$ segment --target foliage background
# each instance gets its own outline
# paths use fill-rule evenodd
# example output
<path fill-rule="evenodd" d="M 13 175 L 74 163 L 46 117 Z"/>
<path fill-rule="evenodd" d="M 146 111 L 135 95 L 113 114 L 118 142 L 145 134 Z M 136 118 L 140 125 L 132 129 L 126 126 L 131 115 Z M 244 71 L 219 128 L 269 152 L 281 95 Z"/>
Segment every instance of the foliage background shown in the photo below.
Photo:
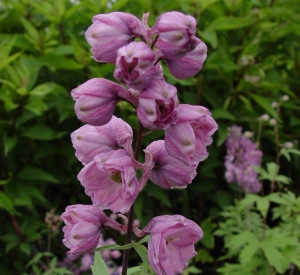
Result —
<path fill-rule="evenodd" d="M 45 222 L 46 212 L 60 215 L 68 204 L 90 203 L 76 177 L 81 167 L 74 154 L 69 135 L 82 124 L 75 118 L 74 105 L 69 92 L 92 77 L 104 77 L 112 80 L 113 65 L 96 63 L 91 57 L 90 47 L 85 40 L 84 33 L 95 14 L 116 11 L 130 12 L 141 18 L 143 13 L 150 12 L 149 26 L 153 25 L 158 15 L 169 10 L 177 10 L 194 16 L 198 22 L 198 35 L 208 46 L 208 57 L 200 74 L 191 79 L 177 80 L 166 71 L 167 81 L 176 86 L 179 92 L 179 101 L 208 107 L 220 126 L 209 149 L 211 156 L 198 167 L 198 176 L 186 190 L 163 190 L 149 183 L 136 202 L 135 214 L 144 226 L 154 215 L 179 213 L 195 221 L 204 229 L 205 237 L 197 245 L 198 254 L 191 264 L 191 273 L 218 274 L 299 274 L 300 258 L 290 256 L 300 254 L 299 247 L 288 255 L 287 249 L 299 242 L 300 206 L 298 197 L 300 190 L 299 158 L 300 116 L 299 92 L 300 82 L 300 6 L 298 0 L 160 0 L 153 1 L 131 0 L 102 1 L 98 0 L 34 0 L 0 0 L 0 187 L 0 241 L 0 269 L 3 274 L 37 274 L 38 270 L 48 270 L 48 274 L 68 274 L 63 270 L 55 269 L 55 261 L 64 258 L 66 250 L 62 243 L 62 231 Z M 260 147 L 264 152 L 263 167 L 272 162 L 280 166 L 280 173 L 291 179 L 286 183 L 279 182 L 275 189 L 277 198 L 268 199 L 267 210 L 262 211 L 257 198 L 246 196 L 247 201 L 241 206 L 236 201 L 245 197 L 235 185 L 228 185 L 224 178 L 225 141 L 228 127 L 234 124 L 241 125 L 244 130 L 253 131 L 255 140 L 260 135 Z M 266 232 L 266 228 L 279 231 L 269 246 L 277 250 L 269 253 L 264 248 L 243 252 L 249 259 L 242 258 L 241 254 L 251 236 L 246 235 L 234 240 L 229 238 L 248 231 L 257 236 L 256 229 Z M 136 120 L 133 110 L 125 104 L 119 104 L 115 113 L 136 128 Z M 280 144 L 292 140 L 296 149 L 285 158 L 279 154 Z M 258 118 L 266 113 L 277 120 L 276 128 L 265 122 L 260 133 Z M 270 106 L 272 102 L 279 102 L 282 95 L 289 95 L 290 101 L 282 102 L 280 113 Z M 162 132 L 155 132 L 145 138 L 143 146 L 158 138 L 163 138 Z M 272 179 L 263 179 L 264 187 L 261 197 L 271 192 L 270 185 Z M 252 213 L 253 230 L 245 228 L 248 210 Z M 248 271 L 241 269 L 258 263 L 261 258 L 267 267 L 250 267 Z M 131 264 L 135 266 L 140 260 L 132 254 Z M 280 240 L 286 244 L 282 249 L 273 245 Z M 27 264 L 38 256 L 42 257 L 34 264 Z M 117 242 L 122 243 L 124 237 L 114 236 Z M 295 231 L 281 229 L 283 223 Z M 284 196 L 291 196 L 284 205 Z M 233 219 L 240 220 L 240 228 L 236 223 Z M 275 265 L 282 260 L 282 268 Z M 287 232 L 287 238 L 283 239 L 283 232 Z M 108 235 L 114 232 L 104 232 Z"/>

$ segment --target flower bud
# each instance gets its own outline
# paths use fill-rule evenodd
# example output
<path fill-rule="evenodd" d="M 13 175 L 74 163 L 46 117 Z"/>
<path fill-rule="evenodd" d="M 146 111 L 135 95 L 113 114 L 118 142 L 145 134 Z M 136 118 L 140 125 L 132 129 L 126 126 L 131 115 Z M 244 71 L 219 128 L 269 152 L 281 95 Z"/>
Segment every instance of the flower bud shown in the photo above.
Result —
<path fill-rule="evenodd" d="M 284 95 L 279 99 L 282 101 L 288 101 L 289 100 L 289 96 L 288 95 Z"/>
<path fill-rule="evenodd" d="M 290 149 L 294 147 L 294 144 L 291 142 L 286 142 L 283 144 L 283 148 L 284 147 L 288 149 Z"/>
<path fill-rule="evenodd" d="M 268 121 L 270 118 L 271 117 L 267 114 L 263 114 L 262 116 L 257 119 L 260 121 Z"/>
<path fill-rule="evenodd" d="M 114 71 L 114 76 L 117 80 L 131 88 L 138 90 L 142 90 L 148 86 L 153 78 L 156 72 L 154 65 L 155 58 L 155 54 L 148 45 L 143 42 L 133 42 L 123 47 L 118 50 L 115 70 Z"/>
<path fill-rule="evenodd" d="M 152 219 L 144 230 L 145 232 L 150 233 L 151 238 L 148 243 L 148 256 L 150 265 L 157 275 L 166 275 L 164 274 L 172 275 L 183 274 L 183 270 L 188 266 L 188 261 L 197 254 L 194 247 L 194 243 L 200 240 L 203 236 L 203 231 L 196 223 L 180 215 L 162 215 Z"/>
<path fill-rule="evenodd" d="M 74 131 L 71 135 L 73 146 L 76 150 L 75 156 L 85 165 L 92 161 L 94 157 L 98 154 L 105 153 L 113 150 L 124 149 L 129 153 L 129 155 L 133 156 L 133 151 L 131 146 L 133 138 L 133 133 L 131 127 L 125 122 L 121 119 L 113 116 L 111 120 L 106 124 L 102 126 L 97 126 L 85 125 Z"/>
<path fill-rule="evenodd" d="M 157 20 L 155 24 L 152 29 L 153 34 L 158 34 L 158 39 L 156 47 L 160 49 L 163 54 L 165 59 L 175 60 L 183 57 L 187 53 L 191 51 L 196 47 L 197 43 L 197 39 L 195 35 L 196 31 L 196 26 L 197 22 L 192 16 L 186 15 L 180 12 L 174 11 L 170 12 L 167 12 L 161 15 Z"/>
<path fill-rule="evenodd" d="M 118 49 L 134 41 L 135 37 L 142 37 L 147 40 L 149 39 L 147 27 L 136 17 L 130 14 L 122 12 L 113 12 L 108 14 L 101 14 L 94 16 L 92 20 L 93 24 L 87 30 L 85 35 L 88 42 L 92 47 L 93 58 L 99 62 L 108 62 L 115 63 L 117 57 L 117 53 Z"/>
<path fill-rule="evenodd" d="M 121 86 L 111 81 L 105 79 L 99 78 L 93 78 L 76 88 L 71 91 L 71 95 L 76 102 L 75 105 L 75 111 L 77 115 L 78 119 L 88 124 L 95 126 L 100 126 L 105 124 L 109 122 L 113 115 L 115 107 L 118 101 L 124 98 L 134 104 L 138 99 L 133 98 L 132 94 L 125 89 Z"/>
<path fill-rule="evenodd" d="M 189 165 L 198 165 L 199 161 L 202 161 L 208 157 L 206 146 L 212 143 L 211 135 L 217 130 L 218 126 L 214 119 L 211 117 L 211 113 L 207 108 L 200 106 L 196 106 L 184 104 L 180 104 L 178 108 L 178 119 L 176 123 L 167 128 L 165 133 L 166 149 L 169 154 L 173 157 L 176 158 Z"/>
<path fill-rule="evenodd" d="M 178 104 L 177 89 L 163 80 L 155 80 L 144 90 L 140 93 L 139 104 L 137 110 L 137 115 L 144 127 L 155 130 L 158 129 L 164 129 L 168 128 L 171 124 L 175 123 L 177 119 L 177 108 Z"/>
<path fill-rule="evenodd" d="M 90 251 L 96 248 L 98 244 L 101 232 L 101 225 L 106 221 L 106 216 L 104 212 L 91 205 L 79 205 L 66 206 L 66 210 L 61 216 L 65 224 L 63 228 L 64 236 L 63 242 L 66 247 L 70 248 L 70 251 L 66 254 L 81 254 L 85 252 Z"/>
<path fill-rule="evenodd" d="M 93 203 L 96 206 L 100 209 L 109 209 L 116 213 L 116 212 L 127 213 L 137 196 L 139 189 L 139 183 L 136 177 L 136 173 L 134 167 L 134 163 L 132 159 L 125 150 L 116 150 L 94 156 L 94 161 L 89 163 L 82 169 L 78 175 L 79 180 L 85 189 L 85 193 L 90 196 Z"/>
<path fill-rule="evenodd" d="M 190 184 L 196 175 L 196 166 L 189 166 L 185 164 L 179 160 L 174 158 L 169 155 L 165 149 L 165 141 L 159 140 L 151 143 L 146 149 L 148 151 L 152 154 L 152 158 L 154 165 L 150 175 L 150 180 L 154 183 L 164 188 L 186 188 L 188 184 Z"/>
<path fill-rule="evenodd" d="M 175 60 L 166 60 L 166 64 L 168 68 L 173 76 L 179 79 L 183 79 L 191 77 L 197 74 L 202 68 L 204 62 L 207 56 L 207 46 L 202 42 L 201 42 L 199 38 L 198 44 L 195 49 L 185 54 L 181 59 Z"/>
<path fill-rule="evenodd" d="M 275 126 L 277 124 L 277 120 L 273 118 L 272 117 L 269 121 L 269 123 L 271 126 Z"/>

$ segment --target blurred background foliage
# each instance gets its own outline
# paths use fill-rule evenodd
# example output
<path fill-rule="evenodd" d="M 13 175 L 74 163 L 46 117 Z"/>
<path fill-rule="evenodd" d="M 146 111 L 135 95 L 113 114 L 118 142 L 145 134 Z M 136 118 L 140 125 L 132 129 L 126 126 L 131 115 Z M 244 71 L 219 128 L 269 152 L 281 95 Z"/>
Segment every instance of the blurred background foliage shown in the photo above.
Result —
<path fill-rule="evenodd" d="M 198 255 L 194 258 L 187 274 L 223 274 L 299 274 L 300 252 L 298 245 L 291 253 L 291 247 L 299 242 L 300 208 L 299 199 L 300 183 L 298 143 L 300 136 L 300 8 L 299 0 L 159 0 L 154 1 L 134 0 L 0 0 L 0 153 L 0 242 L 0 274 L 70 274 L 64 269 L 55 268 L 55 262 L 65 257 L 66 249 L 62 243 L 60 220 L 54 215 L 60 215 L 68 204 L 90 204 L 76 177 L 82 166 L 75 157 L 69 134 L 81 126 L 75 115 L 70 94 L 71 90 L 93 77 L 104 77 L 112 80 L 113 65 L 96 63 L 91 57 L 90 47 L 85 40 L 84 33 L 91 23 L 91 19 L 95 14 L 117 11 L 129 12 L 141 18 L 143 13 L 150 12 L 149 26 L 153 25 L 160 14 L 174 9 L 194 16 L 198 22 L 198 36 L 208 45 L 208 57 L 200 74 L 191 79 L 177 80 L 165 69 L 166 80 L 177 87 L 180 102 L 207 106 L 220 126 L 209 149 L 210 155 L 198 168 L 198 174 L 193 183 L 184 190 L 164 190 L 150 183 L 138 197 L 134 213 L 144 226 L 155 215 L 179 213 L 195 221 L 203 228 L 205 234 L 203 240 L 197 244 Z M 228 127 L 234 124 L 241 125 L 244 130 L 255 132 L 254 139 L 259 138 L 260 148 L 263 152 L 263 166 L 272 161 L 280 166 L 280 173 L 289 178 L 288 184 L 279 182 L 275 188 L 275 195 L 262 202 L 242 194 L 236 185 L 227 185 L 224 176 L 225 141 Z M 124 118 L 135 130 L 137 123 L 134 110 L 126 104 L 122 103 L 117 105 L 116 116 Z M 266 113 L 277 121 L 276 127 L 265 123 L 261 126 L 257 118 Z M 288 141 L 294 142 L 294 151 L 285 152 L 285 158 L 279 154 L 280 145 Z M 144 139 L 144 147 L 154 139 L 163 138 L 163 132 L 154 132 Z M 273 239 L 266 244 L 267 238 L 256 239 L 259 229 L 265 233 L 273 229 L 277 230 L 269 234 Z M 264 178 L 264 194 L 270 194 L 270 181 Z M 271 107 L 273 102 L 280 102 L 281 110 Z M 140 260 L 132 254 L 131 264 L 135 265 Z M 123 243 L 123 236 L 114 236 L 117 242 Z M 282 95 L 288 95 L 290 100 L 281 102 Z M 254 229 L 247 227 L 249 216 Z M 285 228 L 286 238 L 278 228 Z M 273 245 L 283 241 L 282 248 Z M 249 243 L 261 243 L 252 248 Z"/>

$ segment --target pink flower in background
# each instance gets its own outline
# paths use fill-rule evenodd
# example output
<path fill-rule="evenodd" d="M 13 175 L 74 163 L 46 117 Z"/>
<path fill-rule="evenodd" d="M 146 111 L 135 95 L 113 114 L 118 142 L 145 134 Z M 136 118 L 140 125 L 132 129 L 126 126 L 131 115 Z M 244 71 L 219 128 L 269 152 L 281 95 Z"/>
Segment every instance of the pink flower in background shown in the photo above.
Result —
<path fill-rule="evenodd" d="M 92 161 L 95 155 L 108 152 L 113 150 L 124 149 L 128 152 L 130 156 L 133 156 L 132 144 L 133 136 L 132 128 L 123 120 L 114 116 L 113 116 L 110 121 L 106 124 L 102 126 L 97 126 L 85 125 L 74 131 L 71 135 L 73 146 L 76 150 L 75 156 L 85 165 Z"/>
<path fill-rule="evenodd" d="M 212 139 L 211 137 L 218 127 L 218 125 L 212 117 L 210 111 L 206 108 L 202 106 L 196 106 L 184 104 L 180 104 L 178 108 L 178 119 L 176 123 L 167 128 L 165 133 L 166 149 L 170 155 L 190 165 L 198 165 L 199 161 L 202 161 L 208 157 L 208 153 L 206 147 L 212 143 Z"/>
<path fill-rule="evenodd" d="M 196 47 L 197 43 L 197 37 L 195 36 L 197 23 L 194 17 L 176 11 L 168 12 L 161 14 L 152 28 L 153 34 L 158 34 L 158 39 L 156 47 L 160 49 L 165 59 L 175 60 L 183 57 L 187 53 L 191 51 Z"/>
<path fill-rule="evenodd" d="M 156 72 L 154 65 L 155 55 L 151 48 L 147 44 L 143 42 L 133 42 L 119 49 L 117 55 L 117 60 L 115 65 L 114 76 L 117 80 L 131 88 L 138 90 L 142 90 L 148 86 L 152 80 Z"/>
<path fill-rule="evenodd" d="M 234 125 L 230 129 L 229 135 L 226 141 L 227 150 L 227 154 L 225 158 L 225 164 L 226 170 L 225 177 L 228 183 L 238 183 L 243 189 L 246 192 L 258 193 L 262 187 L 261 183 L 257 180 L 257 173 L 254 167 L 261 165 L 262 157 L 262 151 L 257 149 L 256 144 L 242 134 L 242 128 Z"/>
<path fill-rule="evenodd" d="M 183 269 L 188 266 L 188 260 L 197 254 L 194 247 L 194 243 L 200 240 L 203 235 L 202 229 L 194 222 L 180 215 L 175 215 L 171 216 L 167 215 L 159 216 L 152 219 L 144 230 L 145 232 L 150 233 L 151 238 L 148 243 L 148 254 L 149 262 L 156 275 L 175 275 L 183 273 Z"/>
<path fill-rule="evenodd" d="M 179 160 L 174 158 L 169 155 L 165 149 L 165 141 L 159 140 L 151 143 L 145 150 L 148 151 L 152 154 L 154 165 L 150 175 L 150 180 L 154 183 L 164 188 L 186 188 L 187 185 L 190 184 L 196 175 L 196 165 L 190 166 L 185 164 Z"/>
<path fill-rule="evenodd" d="M 93 78 L 76 88 L 71 91 L 71 95 L 76 102 L 75 105 L 75 111 L 77 115 L 78 119 L 88 124 L 95 126 L 100 126 L 105 124 L 109 122 L 113 116 L 115 107 L 118 101 L 124 98 L 134 104 L 136 100 L 132 96 L 128 91 L 118 84 L 108 80 L 101 78 Z"/>
<path fill-rule="evenodd" d="M 106 14 L 101 14 L 94 16 L 92 20 L 93 24 L 87 30 L 85 35 L 88 42 L 92 47 L 93 58 L 99 62 L 106 62 L 115 63 L 117 57 L 117 53 L 118 49 L 134 41 L 135 38 L 142 36 L 144 39 L 149 40 L 147 27 L 135 16 L 127 13 L 121 12 L 113 12 Z"/>
<path fill-rule="evenodd" d="M 96 206 L 100 209 L 110 209 L 115 212 L 127 213 L 137 196 L 139 189 L 139 183 L 136 177 L 136 172 L 134 168 L 134 163 L 132 159 L 125 150 L 115 150 L 95 156 L 92 162 L 88 163 L 80 172 L 78 175 L 79 180 L 85 189 L 85 193 L 90 196 L 93 203 Z"/>
<path fill-rule="evenodd" d="M 61 261 L 57 262 L 56 267 L 65 267 L 69 270 L 73 272 L 72 274 L 77 275 L 84 274 L 92 269 L 89 267 L 93 264 L 94 260 L 94 251 L 90 251 L 80 255 L 79 254 L 73 255 L 68 255 Z M 118 250 L 103 250 L 97 253 L 100 253 L 108 268 L 108 274 L 113 275 L 120 275 L 122 268 L 117 265 L 113 260 L 120 258 L 123 254 Z M 99 240 L 99 242 L 96 248 L 111 244 L 117 244 L 112 238 L 104 239 L 101 233 Z"/>
<path fill-rule="evenodd" d="M 65 224 L 63 228 L 64 235 L 63 244 L 71 250 L 66 254 L 81 254 L 88 251 L 92 250 L 96 248 L 98 244 L 101 232 L 101 228 L 106 219 L 106 216 L 104 212 L 91 205 L 75 205 L 67 206 L 65 211 L 61 216 Z"/>
<path fill-rule="evenodd" d="M 166 64 L 168 68 L 173 76 L 179 79 L 183 79 L 191 77 L 197 74 L 202 68 L 204 62 L 207 56 L 207 46 L 199 39 L 198 38 L 198 43 L 194 50 L 191 51 L 185 54 L 181 59 L 171 60 L 166 59 Z"/>
<path fill-rule="evenodd" d="M 176 87 L 169 84 L 164 80 L 156 80 L 151 82 L 150 86 L 148 86 L 145 90 L 141 91 L 139 100 L 139 104 L 137 110 L 137 115 L 143 126 L 149 129 L 155 130 L 156 129 L 164 129 L 168 128 L 171 124 L 175 123 L 177 119 L 177 110 L 178 102 L 177 91 Z"/>

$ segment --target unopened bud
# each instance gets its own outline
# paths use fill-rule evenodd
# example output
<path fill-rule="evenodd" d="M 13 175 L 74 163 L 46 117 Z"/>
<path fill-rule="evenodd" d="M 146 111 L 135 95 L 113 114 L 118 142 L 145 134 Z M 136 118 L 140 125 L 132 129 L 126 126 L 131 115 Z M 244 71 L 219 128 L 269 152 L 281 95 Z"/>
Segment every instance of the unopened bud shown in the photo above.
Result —
<path fill-rule="evenodd" d="M 273 118 L 272 117 L 269 121 L 269 124 L 273 126 L 275 126 L 277 124 L 277 120 Z"/>
<path fill-rule="evenodd" d="M 259 120 L 262 121 L 268 121 L 270 118 L 268 114 L 263 114 L 260 118 L 259 116 Z"/>
<path fill-rule="evenodd" d="M 288 101 L 289 100 L 289 96 L 287 95 L 282 95 L 284 96 L 280 97 L 280 100 L 283 101 Z"/>
<path fill-rule="evenodd" d="M 279 105 L 279 103 L 277 102 L 272 102 L 271 106 L 274 108 L 277 108 Z"/>
<path fill-rule="evenodd" d="M 291 142 L 286 142 L 282 145 L 286 148 L 289 149 L 294 147 L 294 144 Z"/>
<path fill-rule="evenodd" d="M 245 131 L 244 134 L 245 137 L 249 138 L 253 137 L 254 133 L 250 131 Z"/>

